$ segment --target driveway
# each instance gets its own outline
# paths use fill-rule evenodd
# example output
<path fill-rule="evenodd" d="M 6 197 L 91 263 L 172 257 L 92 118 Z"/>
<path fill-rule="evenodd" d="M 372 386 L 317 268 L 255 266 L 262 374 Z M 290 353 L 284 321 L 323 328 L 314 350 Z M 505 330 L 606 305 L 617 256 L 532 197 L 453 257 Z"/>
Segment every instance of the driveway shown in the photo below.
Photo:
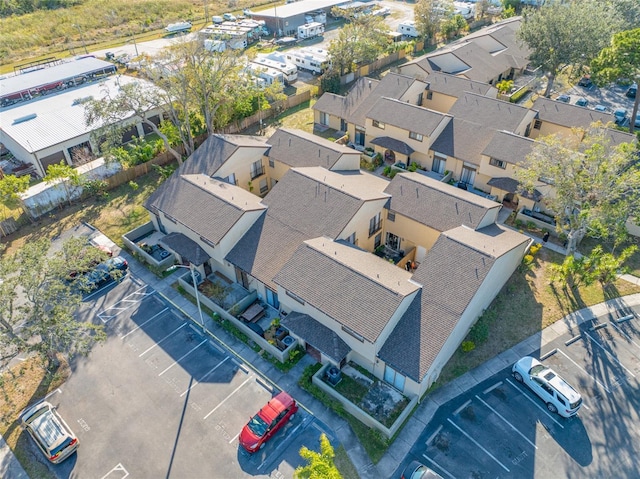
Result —
<path fill-rule="evenodd" d="M 637 459 L 640 455 L 640 306 L 612 315 L 604 315 L 584 323 L 545 345 L 531 355 L 541 359 L 570 383 L 583 395 L 583 405 L 578 415 L 570 419 L 564 419 L 548 411 L 542 401 L 529 390 L 512 378 L 510 366 L 441 406 L 420 435 L 403 464 L 415 459 L 430 466 L 445 478 L 482 478 L 511 477 L 519 479 L 561 477 L 639 478 Z M 520 357 L 511 351 L 510 360 L 514 362 Z"/>
<path fill-rule="evenodd" d="M 195 326 L 151 287 L 131 275 L 120 283 L 105 288 L 84 303 L 79 314 L 80 319 L 104 324 L 108 335 L 106 343 L 95 348 L 89 356 L 74 360 L 72 377 L 49 398 L 80 439 L 81 444 L 77 455 L 52 469 L 57 477 L 123 478 L 128 477 L 205 477 L 228 478 L 255 477 L 292 477 L 295 468 L 304 463 L 297 452 L 304 445 L 311 449 L 318 449 L 318 436 L 325 431 L 333 441 L 333 434 L 303 407 L 287 425 L 258 453 L 249 456 L 238 444 L 238 436 L 245 423 L 279 390 L 264 377 Z"/>

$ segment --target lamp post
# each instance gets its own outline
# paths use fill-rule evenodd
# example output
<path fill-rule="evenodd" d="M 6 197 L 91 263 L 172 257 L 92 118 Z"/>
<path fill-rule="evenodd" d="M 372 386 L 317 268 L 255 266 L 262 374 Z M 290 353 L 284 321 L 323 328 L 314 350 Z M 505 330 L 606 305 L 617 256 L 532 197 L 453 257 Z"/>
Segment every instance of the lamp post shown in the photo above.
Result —
<path fill-rule="evenodd" d="M 80 34 L 80 38 L 85 52 L 85 54 L 88 54 L 89 53 L 86 45 L 84 40 L 83 33 L 79 25 L 75 24 L 72 25 L 78 30 Z"/>
<path fill-rule="evenodd" d="M 173 271 L 178 268 L 189 269 L 191 272 L 192 282 L 195 292 L 195 296 L 197 304 L 200 320 L 201 326 L 204 334 L 206 332 L 204 320 L 200 303 L 199 296 L 198 288 L 196 283 L 195 274 L 195 269 L 192 263 L 189 263 L 189 266 L 183 265 L 174 265 L 168 268 L 167 271 Z"/>

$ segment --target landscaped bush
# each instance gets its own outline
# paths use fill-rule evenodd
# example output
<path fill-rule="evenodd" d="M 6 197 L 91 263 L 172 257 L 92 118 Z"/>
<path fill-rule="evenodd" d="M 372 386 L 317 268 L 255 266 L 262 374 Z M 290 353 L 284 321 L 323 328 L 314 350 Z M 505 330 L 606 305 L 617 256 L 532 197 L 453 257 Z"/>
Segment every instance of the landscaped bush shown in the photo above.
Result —
<path fill-rule="evenodd" d="M 469 352 L 475 349 L 475 345 L 473 341 L 463 341 L 461 346 L 463 352 Z"/>
<path fill-rule="evenodd" d="M 528 93 L 529 93 L 529 88 L 525 87 L 515 93 L 511 96 L 509 101 L 513 103 L 516 103 L 521 99 Z"/>

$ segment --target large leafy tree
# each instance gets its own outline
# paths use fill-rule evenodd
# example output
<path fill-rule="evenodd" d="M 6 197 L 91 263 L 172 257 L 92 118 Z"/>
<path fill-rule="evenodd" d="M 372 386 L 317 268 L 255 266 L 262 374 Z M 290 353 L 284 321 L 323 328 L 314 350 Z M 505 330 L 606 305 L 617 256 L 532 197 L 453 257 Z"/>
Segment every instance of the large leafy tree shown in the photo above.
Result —
<path fill-rule="evenodd" d="M 94 344 L 106 338 L 103 326 L 78 321 L 74 315 L 81 301 L 80 293 L 66 280 L 70 271 L 86 270 L 97 261 L 103 259 L 98 248 L 88 248 L 85 240 L 75 239 L 67 241 L 62 249 L 53 253 L 49 252 L 50 242 L 46 239 L 27 243 L 16 255 L 3 255 L 0 259 L 0 349 L 3 353 L 3 362 L 20 353 L 38 353 L 52 365 L 56 364 L 58 353 L 69 356 L 88 353 Z"/>
<path fill-rule="evenodd" d="M 323 433 L 320 437 L 320 452 L 313 451 L 303 446 L 299 453 L 301 457 L 307 461 L 307 465 L 298 467 L 293 474 L 296 479 L 341 479 L 342 476 L 335 465 L 333 459 L 335 455 L 333 449 L 327 436 Z"/>
<path fill-rule="evenodd" d="M 67 202 L 71 205 L 72 196 L 75 188 L 81 184 L 82 179 L 78 171 L 62 161 L 58 164 L 52 164 L 48 166 L 44 181 L 48 183 L 52 183 L 59 182 L 62 186 L 64 190 Z"/>
<path fill-rule="evenodd" d="M 617 33 L 612 38 L 610 45 L 602 49 L 598 55 L 591 63 L 591 67 L 594 79 L 598 85 L 621 80 L 630 82 L 634 81 L 640 83 L 640 28 L 633 29 Z M 634 120 L 638 112 L 638 107 L 640 100 L 640 95 L 636 95 L 631 118 L 630 127 L 630 132 L 634 132 Z"/>
<path fill-rule="evenodd" d="M 612 6 L 612 2 L 603 2 L 599 0 L 573 0 L 569 2 L 553 2 L 534 9 L 528 8 L 523 11 L 523 21 L 516 37 L 530 49 L 530 60 L 533 65 L 541 67 L 547 78 L 547 85 L 544 96 L 549 97 L 557 74 L 566 67 L 573 67 L 574 71 L 579 71 L 592 60 L 609 41 L 612 34 L 620 30 L 622 24 L 617 10 Z"/>
<path fill-rule="evenodd" d="M 14 175 L 3 175 L 0 179 L 0 203 L 2 203 L 4 211 L 2 215 L 4 220 L 8 215 L 7 207 L 13 209 L 20 206 L 20 193 L 26 192 L 29 187 L 30 178 L 28 175 L 17 177 Z"/>
<path fill-rule="evenodd" d="M 607 129 L 599 123 L 587 129 L 575 129 L 570 137 L 549 136 L 541 137 L 516 174 L 524 190 L 531 192 L 536 188 L 543 191 L 545 195 L 543 202 L 547 209 L 555 214 L 557 231 L 567 236 L 567 254 L 572 256 L 580 242 L 586 234 L 609 241 L 616 247 L 626 238 L 626 222 L 631 218 L 640 218 L 640 164 L 637 159 L 637 147 L 629 142 L 611 146 Z"/>
<path fill-rule="evenodd" d="M 377 59 L 387 45 L 387 38 L 386 33 L 389 29 L 385 26 L 383 17 L 369 15 L 362 15 L 354 18 L 339 31 L 337 38 L 331 41 L 328 50 L 332 59 L 332 67 L 340 75 L 354 71 L 358 64 L 368 64 Z"/>
<path fill-rule="evenodd" d="M 443 22 L 447 19 L 453 16 L 454 9 L 453 0 L 419 0 L 416 4 L 414 10 L 414 17 L 416 24 L 416 28 L 422 37 L 431 41 L 431 43 L 435 43 L 437 35 L 441 32 Z"/>

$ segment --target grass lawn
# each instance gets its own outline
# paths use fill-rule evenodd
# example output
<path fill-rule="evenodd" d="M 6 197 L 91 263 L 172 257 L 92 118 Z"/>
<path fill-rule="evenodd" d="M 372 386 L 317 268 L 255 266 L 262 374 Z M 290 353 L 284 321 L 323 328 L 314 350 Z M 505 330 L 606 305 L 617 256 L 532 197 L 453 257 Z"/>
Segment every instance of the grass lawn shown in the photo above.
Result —
<path fill-rule="evenodd" d="M 520 269 L 515 272 L 487 310 L 480 321 L 488 326 L 488 338 L 483 344 L 476 344 L 475 350 L 465 353 L 459 348 L 443 370 L 435 386 L 442 385 L 481 364 L 555 322 L 571 312 L 617 297 L 640 292 L 640 287 L 622 280 L 617 281 L 605 291 L 598 283 L 587 287 L 583 286 L 574 291 L 549 284 L 550 265 L 562 263 L 564 256 L 547 249 L 543 248 L 537 253 L 534 263 L 530 269 Z"/>
<path fill-rule="evenodd" d="M 61 363 L 55 371 L 49 373 L 43 368 L 39 358 L 34 357 L 18 364 L 0 377 L 0 433 L 14 453 L 28 474 L 32 478 L 44 479 L 55 478 L 44 463 L 45 459 L 41 455 L 37 457 L 33 454 L 40 454 L 35 445 L 28 443 L 31 439 L 27 433 L 23 431 L 17 421 L 19 413 L 29 405 L 39 400 L 63 384 L 69 376 L 70 371 L 66 363 Z"/>

